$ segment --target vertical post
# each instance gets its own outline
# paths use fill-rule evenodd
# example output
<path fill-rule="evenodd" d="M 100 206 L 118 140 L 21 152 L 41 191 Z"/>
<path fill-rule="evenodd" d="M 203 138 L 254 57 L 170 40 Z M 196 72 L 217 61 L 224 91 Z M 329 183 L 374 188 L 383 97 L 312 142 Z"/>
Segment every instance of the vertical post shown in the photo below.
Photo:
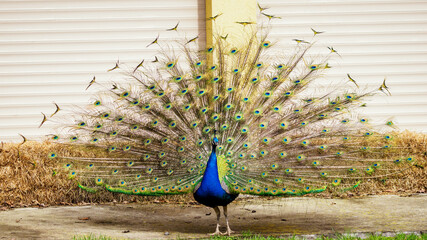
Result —
<path fill-rule="evenodd" d="M 248 33 L 252 33 L 256 30 L 257 10 L 257 0 L 206 0 L 206 46 L 209 47 L 214 45 L 214 35 L 227 36 L 227 40 L 231 45 L 238 46 L 242 44 L 246 38 Z M 207 20 L 211 17 L 213 17 L 219 15 L 215 20 Z M 236 23 L 241 22 L 242 24 Z"/>
<path fill-rule="evenodd" d="M 206 48 L 214 46 L 213 45 L 213 22 L 215 21 L 209 20 L 208 20 L 209 18 L 214 16 L 212 10 L 212 5 L 214 0 L 206 0 L 205 8 L 206 12 L 205 17 L 206 15 L 206 19 L 204 19 L 204 20 L 206 24 Z"/>

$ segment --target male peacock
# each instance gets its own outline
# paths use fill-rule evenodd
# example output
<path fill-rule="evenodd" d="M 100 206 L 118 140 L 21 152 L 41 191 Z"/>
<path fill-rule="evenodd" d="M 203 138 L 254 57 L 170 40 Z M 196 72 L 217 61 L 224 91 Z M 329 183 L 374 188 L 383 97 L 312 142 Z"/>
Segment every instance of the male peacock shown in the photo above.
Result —
<path fill-rule="evenodd" d="M 360 100 L 380 90 L 385 91 L 387 87 L 384 83 L 379 90 L 362 92 L 354 85 L 354 91 L 338 88 L 323 94 L 317 94 L 308 87 L 321 74 L 330 67 L 327 62 L 333 51 L 322 60 L 310 60 L 305 56 L 312 44 L 299 39 L 294 54 L 273 59 L 267 55 L 272 46 L 265 34 L 252 34 L 243 47 L 236 48 L 227 42 L 227 37 L 218 36 L 214 45 L 202 51 L 189 48 L 196 43 L 196 38 L 181 44 L 182 55 L 166 52 L 150 63 L 144 61 L 129 70 L 117 63 L 113 70 L 120 69 L 130 77 L 129 84 L 105 86 L 91 105 L 80 112 L 66 136 L 52 135 L 52 139 L 90 151 L 90 156 L 76 156 L 50 152 L 49 157 L 61 159 L 71 178 L 76 180 L 80 188 L 92 192 L 103 189 L 113 192 L 138 195 L 160 195 L 193 193 L 196 201 L 214 209 L 217 216 L 217 226 L 214 234 L 219 234 L 219 206 L 223 206 L 227 225 L 227 234 L 231 233 L 227 217 L 227 205 L 240 194 L 276 196 L 300 196 L 305 194 L 322 192 L 328 188 L 346 190 L 356 188 L 363 179 L 393 174 L 393 170 L 380 166 L 383 161 L 403 161 L 383 159 L 391 147 L 389 143 L 392 137 L 382 129 L 374 130 L 375 126 L 353 112 L 361 105 Z M 157 38 L 152 44 L 158 44 L 162 40 Z M 383 127 L 394 125 L 390 120 Z M 412 161 L 412 157 L 405 157 L 408 162 Z M 95 77 L 89 85 L 96 84 Z M 105 151 L 107 156 L 99 157 Z"/>

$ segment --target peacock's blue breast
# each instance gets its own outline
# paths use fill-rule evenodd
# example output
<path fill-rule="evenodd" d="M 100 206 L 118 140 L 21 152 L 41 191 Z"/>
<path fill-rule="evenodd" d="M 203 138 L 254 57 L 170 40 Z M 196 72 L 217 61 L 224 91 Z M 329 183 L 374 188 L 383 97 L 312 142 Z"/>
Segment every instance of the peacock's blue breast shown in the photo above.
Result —
<path fill-rule="evenodd" d="M 228 194 L 222 187 L 217 176 L 216 179 L 212 179 L 208 176 L 205 175 L 200 186 L 193 195 L 196 201 L 202 204 L 210 207 L 223 206 L 227 205 L 233 201 L 239 194 Z"/>
<path fill-rule="evenodd" d="M 194 197 L 196 201 L 202 204 L 210 207 L 223 206 L 227 205 L 235 199 L 239 194 L 230 194 L 225 191 L 221 185 L 220 180 L 218 176 L 218 171 L 217 160 L 215 150 L 213 150 L 209 158 L 203 178 L 199 187 L 194 193 Z"/>

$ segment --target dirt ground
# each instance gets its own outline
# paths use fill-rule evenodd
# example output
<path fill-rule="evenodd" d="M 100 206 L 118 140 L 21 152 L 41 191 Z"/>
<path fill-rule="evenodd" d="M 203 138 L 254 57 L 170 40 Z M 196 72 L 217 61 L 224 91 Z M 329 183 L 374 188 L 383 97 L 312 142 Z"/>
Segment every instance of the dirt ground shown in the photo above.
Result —
<path fill-rule="evenodd" d="M 242 198 L 229 206 L 229 211 L 231 228 L 239 234 L 247 232 L 258 233 L 264 235 L 296 235 L 362 232 L 386 232 L 427 231 L 427 194 L 418 194 L 407 197 L 402 197 L 391 195 L 373 196 L 354 199 L 283 198 L 270 200 L 255 198 Z M 207 237 L 206 233 L 214 232 L 215 226 L 215 215 L 211 209 L 198 205 L 158 204 L 120 204 L 35 208 L 22 208 L 12 209 L 0 212 L 0 239 L 69 239 L 75 235 L 90 234 L 133 239 L 193 238 Z M 224 226 L 224 220 L 222 216 L 221 221 Z"/>

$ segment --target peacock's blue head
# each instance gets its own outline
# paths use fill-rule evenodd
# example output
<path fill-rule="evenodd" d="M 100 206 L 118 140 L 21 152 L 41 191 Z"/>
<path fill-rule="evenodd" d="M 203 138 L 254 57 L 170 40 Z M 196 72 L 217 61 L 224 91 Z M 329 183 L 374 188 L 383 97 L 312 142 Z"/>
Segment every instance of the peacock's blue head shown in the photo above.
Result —
<path fill-rule="evenodd" d="M 213 146 L 216 147 L 218 145 L 219 141 L 217 137 L 216 136 L 216 130 L 214 130 L 214 135 L 212 143 Z"/>

